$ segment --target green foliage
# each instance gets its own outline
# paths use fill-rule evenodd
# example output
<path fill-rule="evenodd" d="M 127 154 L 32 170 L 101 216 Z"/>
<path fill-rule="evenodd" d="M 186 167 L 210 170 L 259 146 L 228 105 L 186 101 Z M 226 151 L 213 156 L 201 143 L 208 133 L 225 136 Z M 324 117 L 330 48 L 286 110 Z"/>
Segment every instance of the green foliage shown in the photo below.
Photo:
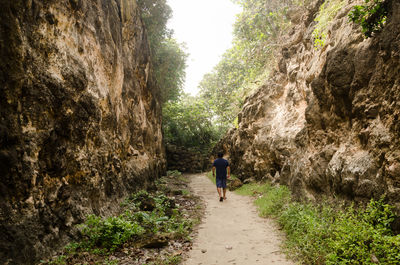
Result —
<path fill-rule="evenodd" d="M 169 258 L 165 261 L 165 265 L 175 265 L 180 264 L 180 263 L 182 260 L 181 256 L 174 256 Z"/>
<path fill-rule="evenodd" d="M 163 110 L 163 125 L 164 137 L 166 142 L 180 146 L 202 150 L 208 150 L 219 138 L 219 133 L 213 125 L 212 119 L 213 117 L 206 105 L 203 101 L 187 95 L 183 95 L 180 101 L 173 101 L 165 103 Z"/>
<path fill-rule="evenodd" d="M 254 0 L 236 0 L 235 2 L 241 6 L 243 10 L 237 17 L 234 27 L 234 33 L 233 47 L 225 52 L 220 62 L 216 65 L 212 71 L 204 76 L 200 84 L 200 97 L 205 103 L 213 115 L 214 124 L 220 132 L 225 132 L 234 125 L 238 113 L 243 105 L 245 97 L 249 95 L 254 88 L 258 87 L 258 83 L 265 80 L 275 62 L 274 53 L 280 46 L 279 41 L 279 37 L 283 35 L 290 26 L 290 22 L 286 16 L 287 11 L 291 6 L 302 5 L 304 1 L 282 0 L 268 0 L 264 1 Z"/>
<path fill-rule="evenodd" d="M 192 239 L 188 236 L 192 230 L 193 224 L 198 221 L 197 217 L 184 215 L 181 208 L 175 202 L 176 198 L 167 196 L 160 192 L 150 193 L 144 190 L 131 194 L 121 205 L 122 214 L 105 218 L 94 215 L 89 215 L 84 223 L 78 226 L 81 236 L 80 241 L 68 244 L 60 254 L 47 261 L 41 261 L 42 264 L 86 264 L 86 260 L 93 264 L 118 264 L 118 260 L 117 255 L 113 252 L 122 247 L 124 252 L 128 249 L 142 248 L 147 244 L 152 242 L 152 238 L 157 237 L 165 238 L 175 241 L 187 241 Z M 169 256 L 164 253 L 159 253 L 161 257 L 156 259 L 156 263 L 150 264 L 178 264 L 181 258 L 175 255 Z M 182 184 L 178 181 L 172 180 L 167 177 L 171 184 L 176 185 Z"/>
<path fill-rule="evenodd" d="M 246 67 L 250 67 L 250 71 L 247 73 L 249 78 L 254 79 L 265 67 L 265 63 L 271 60 L 271 56 L 277 44 L 278 38 L 285 33 L 290 24 L 286 16 L 287 10 L 292 6 L 299 4 L 294 1 L 284 1 L 270 0 L 266 1 L 252 0 L 236 0 L 235 2 L 242 6 L 243 12 L 237 18 L 234 28 L 234 49 L 238 52 L 236 56 L 243 60 Z"/>
<path fill-rule="evenodd" d="M 317 23 L 314 29 L 313 34 L 314 42 L 314 46 L 316 49 L 321 48 L 325 45 L 325 43 L 327 36 L 327 29 L 329 25 L 333 20 L 337 14 L 339 10 L 341 10 L 346 3 L 346 1 L 342 0 L 326 0 L 321 6 L 318 14 L 315 20 Z"/>
<path fill-rule="evenodd" d="M 161 91 L 161 100 L 163 103 L 169 100 L 177 100 L 179 96 L 185 77 L 186 60 L 188 55 L 184 52 L 185 48 L 183 44 L 179 44 L 176 40 L 172 38 L 172 31 L 167 28 L 167 23 L 172 15 L 172 10 L 168 5 L 166 0 L 138 0 L 138 4 L 141 11 L 142 18 L 147 30 L 147 33 L 150 46 L 152 62 L 153 63 L 155 80 Z"/>
<path fill-rule="evenodd" d="M 257 195 L 255 202 L 259 209 L 260 215 L 275 217 L 287 235 L 286 246 L 292 255 L 304 264 L 400 264 L 400 235 L 395 235 L 391 229 L 391 224 L 395 218 L 392 207 L 384 202 L 383 198 L 377 201 L 372 199 L 365 209 L 355 209 L 351 207 L 340 208 L 325 204 L 318 205 L 307 203 L 292 202 L 287 188 L 282 186 L 273 187 L 269 184 L 257 184 L 253 183 L 244 185 L 236 191 L 240 194 L 249 195 Z"/>
<path fill-rule="evenodd" d="M 160 87 L 161 91 L 161 98 L 162 102 L 166 102 L 170 100 L 177 100 L 182 92 L 182 87 L 184 83 L 185 78 L 186 60 L 189 55 L 184 52 L 185 48 L 184 44 L 179 44 L 174 38 L 169 38 L 162 41 L 160 46 L 157 51 L 154 52 L 154 60 L 155 75 L 157 83 Z"/>
<path fill-rule="evenodd" d="M 119 264 L 118 260 L 110 260 L 107 258 L 103 263 L 103 265 L 118 265 Z"/>
<path fill-rule="evenodd" d="M 148 236 L 160 233 L 174 233 L 174 235 L 183 237 L 187 236 L 192 226 L 191 220 L 187 220 L 180 214 L 175 205 L 168 197 L 162 194 L 157 194 L 154 196 L 145 191 L 140 191 L 127 199 L 124 205 L 127 209 L 125 212 L 118 216 L 103 218 L 93 215 L 89 215 L 85 223 L 79 226 L 84 239 L 79 243 L 70 245 L 67 249 L 70 253 L 74 252 L 77 248 L 82 248 L 90 250 L 98 254 L 103 254 L 109 251 L 113 251 L 127 242 L 139 238 L 144 235 Z M 143 202 L 154 201 L 154 209 L 147 211 L 140 210 Z"/>
<path fill-rule="evenodd" d="M 363 5 L 355 5 L 349 14 L 349 19 L 353 22 L 361 25 L 363 34 L 366 38 L 371 37 L 373 33 L 379 32 L 385 25 L 389 10 L 390 0 L 365 0 Z"/>
<path fill-rule="evenodd" d="M 89 215 L 85 223 L 81 228 L 82 235 L 86 237 L 86 241 L 83 246 L 88 248 L 97 247 L 108 249 L 112 251 L 135 236 L 138 236 L 144 233 L 145 230 L 140 226 L 137 222 L 125 219 L 123 216 L 115 217 L 111 217 L 104 219 L 100 217 L 93 215 Z"/>
<path fill-rule="evenodd" d="M 166 0 L 138 0 L 137 2 L 139 7 L 141 11 L 141 16 L 146 27 L 148 35 L 150 45 L 153 52 L 161 45 L 162 41 L 171 37 L 172 33 L 166 26 L 168 21 L 172 15 L 172 10 L 168 5 Z"/>
<path fill-rule="evenodd" d="M 351 209 L 346 212 L 339 214 L 332 226 L 332 237 L 329 243 L 330 251 L 327 257 L 327 264 L 374 264 L 373 257 L 378 260 L 380 264 L 400 264 L 400 235 L 394 235 L 390 227 L 395 217 L 391 207 L 384 203 L 383 199 L 377 201 L 372 199 L 366 210 L 358 211 Z"/>
<path fill-rule="evenodd" d="M 200 91 L 199 96 L 195 97 L 184 95 L 172 87 L 163 89 L 169 96 L 162 96 L 166 99 L 163 108 L 163 129 L 166 142 L 185 147 L 198 149 L 206 154 L 211 148 L 226 132 L 233 125 L 238 126 L 237 115 L 243 105 L 245 97 L 249 95 L 252 89 L 258 86 L 258 83 L 265 79 L 270 70 L 269 65 L 274 65 L 274 53 L 280 46 L 278 42 L 279 37 L 286 32 L 290 25 L 286 15 L 288 9 L 293 6 L 300 5 L 309 0 L 269 0 L 265 1 L 251 0 L 237 0 L 236 3 L 242 6 L 243 12 L 238 15 L 234 28 L 234 34 L 233 47 L 225 52 L 221 60 L 210 73 L 205 75 L 199 85 Z M 160 71 L 157 80 L 168 76 L 177 76 L 166 71 Z M 165 84 L 180 84 L 180 74 L 177 82 L 161 82 Z M 172 73 L 183 73 L 180 67 L 178 71 L 173 69 Z M 183 65 L 185 60 L 178 60 L 177 65 Z M 160 56 L 162 60 L 166 57 Z"/>
<path fill-rule="evenodd" d="M 231 125 L 239 112 L 242 102 L 240 92 L 241 94 L 241 87 L 244 81 L 245 72 L 249 70 L 245 66 L 239 58 L 234 55 L 235 51 L 231 49 L 224 54 L 222 59 L 214 69 L 212 72 L 205 75 L 199 85 L 200 91 L 200 97 L 210 111 L 210 115 L 214 116 L 215 124 L 219 129 L 220 131 L 225 132 Z"/>
<path fill-rule="evenodd" d="M 286 242 L 288 249 L 295 250 L 294 256 L 302 260 L 306 264 L 324 264 L 325 257 L 329 248 L 328 245 L 328 240 L 331 235 L 331 227 L 330 227 L 333 216 L 330 215 L 333 213 L 330 208 L 323 207 L 320 209 L 311 204 L 291 203 L 278 215 L 278 222 L 280 223 L 287 234 L 287 242 Z"/>

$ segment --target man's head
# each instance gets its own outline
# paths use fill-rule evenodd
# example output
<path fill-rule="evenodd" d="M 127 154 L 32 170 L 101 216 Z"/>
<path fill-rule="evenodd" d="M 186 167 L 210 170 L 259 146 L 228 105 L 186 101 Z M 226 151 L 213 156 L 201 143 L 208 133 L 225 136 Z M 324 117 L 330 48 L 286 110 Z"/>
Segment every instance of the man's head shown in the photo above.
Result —
<path fill-rule="evenodd" d="M 219 157 L 217 158 L 222 158 L 223 156 L 223 152 L 218 152 L 217 156 Z"/>

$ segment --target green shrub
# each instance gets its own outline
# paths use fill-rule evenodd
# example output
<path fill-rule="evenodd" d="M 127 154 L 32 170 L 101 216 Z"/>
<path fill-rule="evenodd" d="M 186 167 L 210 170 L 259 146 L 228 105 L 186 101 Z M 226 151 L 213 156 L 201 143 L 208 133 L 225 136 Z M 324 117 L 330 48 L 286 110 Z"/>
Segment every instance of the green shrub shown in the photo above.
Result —
<path fill-rule="evenodd" d="M 123 204 L 126 209 L 126 211 L 118 216 L 104 218 L 94 215 L 89 215 L 84 224 L 80 225 L 81 232 L 83 236 L 82 242 L 74 244 L 70 244 L 68 248 L 70 253 L 74 252 L 77 248 L 82 247 L 93 252 L 100 254 L 109 251 L 113 251 L 127 242 L 144 235 L 149 236 L 159 233 L 172 233 L 176 236 L 180 237 L 184 237 L 188 235 L 192 227 L 192 221 L 185 219 L 176 207 L 174 201 L 163 194 L 150 194 L 146 191 L 139 191 L 128 198 Z M 147 210 L 140 210 L 145 202 L 150 202 L 151 207 Z"/>
<path fill-rule="evenodd" d="M 389 10 L 389 6 L 390 0 L 364 0 L 364 5 L 358 5 L 354 6 L 348 16 L 351 21 L 360 25 L 361 25 L 363 34 L 366 38 L 371 37 L 373 33 L 379 32 L 385 25 Z"/>
<path fill-rule="evenodd" d="M 84 245 L 86 247 L 99 247 L 111 250 L 112 251 L 123 244 L 133 237 L 143 234 L 145 230 L 137 222 L 125 219 L 120 216 L 118 217 L 111 217 L 104 219 L 100 217 L 93 215 L 89 215 L 85 223 L 81 226 L 82 230 L 81 231 L 83 235 L 87 239 Z"/>
<path fill-rule="evenodd" d="M 346 212 L 339 212 L 332 226 L 333 234 L 329 244 L 331 251 L 327 257 L 327 264 L 375 264 L 377 259 L 381 264 L 400 264 L 400 235 L 395 236 L 391 230 L 390 225 L 393 221 L 395 217 L 391 207 L 384 203 L 383 199 L 378 201 L 372 200 L 366 209 L 357 211 L 352 208 L 348 208 Z"/>

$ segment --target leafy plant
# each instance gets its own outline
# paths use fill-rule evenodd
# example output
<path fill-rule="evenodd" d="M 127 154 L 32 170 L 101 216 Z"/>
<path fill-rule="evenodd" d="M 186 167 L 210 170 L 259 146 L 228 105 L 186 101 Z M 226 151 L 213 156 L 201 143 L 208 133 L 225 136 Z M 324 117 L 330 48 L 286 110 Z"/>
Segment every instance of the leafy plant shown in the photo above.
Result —
<path fill-rule="evenodd" d="M 167 239 L 176 240 L 191 240 L 189 236 L 193 226 L 196 217 L 192 219 L 182 213 L 181 209 L 175 202 L 175 198 L 167 196 L 161 192 L 148 193 L 145 189 L 130 195 L 121 205 L 123 212 L 119 215 L 106 218 L 94 215 L 89 215 L 84 223 L 78 226 L 81 233 L 81 239 L 77 242 L 70 243 L 64 249 L 61 254 L 47 261 L 41 261 L 45 264 L 77 264 L 76 261 L 84 261 L 90 259 L 93 264 L 118 264 L 118 259 L 112 253 L 122 247 L 136 248 L 151 241 L 152 238 L 160 236 Z M 177 264 L 181 258 L 177 256 L 170 256 L 165 259 L 160 258 L 160 263 L 155 264 Z M 161 257 L 166 255 L 160 254 Z"/>
<path fill-rule="evenodd" d="M 99 254 L 109 251 L 113 251 L 127 242 L 133 239 L 138 238 L 144 235 L 150 235 L 160 233 L 173 233 L 177 236 L 185 237 L 191 229 L 192 225 L 191 220 L 185 220 L 177 209 L 173 200 L 162 194 L 151 195 L 146 191 L 139 191 L 128 198 L 124 204 L 127 210 L 119 216 L 104 218 L 94 215 L 89 215 L 85 223 L 80 226 L 81 232 L 83 236 L 83 241 L 77 244 L 70 244 L 68 248 L 70 253 L 80 247 L 93 251 Z M 142 203 L 155 203 L 150 210 L 139 210 L 144 207 Z"/>
<path fill-rule="evenodd" d="M 358 5 L 354 6 L 348 16 L 351 21 L 360 25 L 361 25 L 363 34 L 366 38 L 371 37 L 373 33 L 379 32 L 384 26 L 386 24 L 386 20 L 388 15 L 390 2 L 389 0 L 364 0 L 364 5 Z"/>
<path fill-rule="evenodd" d="M 83 245 L 83 246 L 88 248 L 99 247 L 111 250 L 112 251 L 135 236 L 138 236 L 144 233 L 145 230 L 139 224 L 139 223 L 131 220 L 127 220 L 121 216 L 117 217 L 111 217 L 104 219 L 100 217 L 93 215 L 89 215 L 85 223 L 81 227 L 81 231 L 86 240 Z"/>
<path fill-rule="evenodd" d="M 384 203 L 383 198 L 378 201 L 372 199 L 366 209 L 358 211 L 351 208 L 344 212 L 339 213 L 332 226 L 333 235 L 329 242 L 330 252 L 327 256 L 327 264 L 374 264 L 377 260 L 382 264 L 400 264 L 400 235 L 394 235 L 389 225 L 393 222 L 395 216 L 392 211 L 392 207 Z"/>

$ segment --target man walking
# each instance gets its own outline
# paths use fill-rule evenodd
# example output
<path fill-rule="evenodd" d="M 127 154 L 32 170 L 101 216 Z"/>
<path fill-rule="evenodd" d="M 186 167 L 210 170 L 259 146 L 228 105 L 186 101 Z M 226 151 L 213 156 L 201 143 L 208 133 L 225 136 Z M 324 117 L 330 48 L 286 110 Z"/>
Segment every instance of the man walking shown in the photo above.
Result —
<path fill-rule="evenodd" d="M 222 203 L 225 198 L 226 200 L 226 180 L 230 178 L 230 170 L 229 163 L 227 160 L 223 159 L 223 154 L 224 153 L 220 152 L 218 154 L 218 158 L 213 162 L 212 173 L 213 173 L 213 177 L 216 177 L 216 182 L 217 190 L 220 200 Z M 221 189 L 223 189 L 223 198 L 221 195 Z"/>

